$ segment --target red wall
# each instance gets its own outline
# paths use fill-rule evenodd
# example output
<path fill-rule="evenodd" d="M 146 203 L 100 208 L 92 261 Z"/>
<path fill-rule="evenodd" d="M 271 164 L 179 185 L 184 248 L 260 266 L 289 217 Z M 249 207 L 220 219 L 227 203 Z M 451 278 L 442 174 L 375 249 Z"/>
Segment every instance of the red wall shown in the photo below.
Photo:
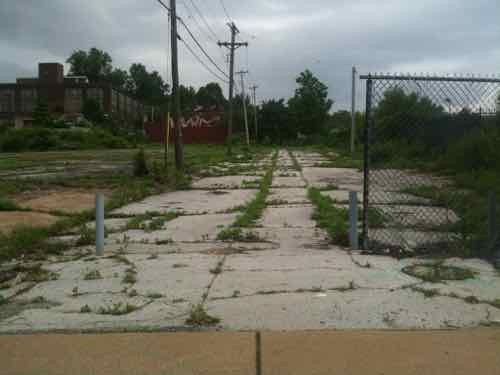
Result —
<path fill-rule="evenodd" d="M 226 142 L 227 128 L 222 124 L 223 118 L 223 112 L 199 112 L 194 113 L 188 120 L 181 119 L 182 132 L 183 138 L 183 143 L 188 144 L 222 144 Z M 144 129 L 150 141 L 163 143 L 165 138 L 165 122 L 149 122 L 144 124 Z M 172 121 L 170 127 L 169 143 L 173 143 L 174 137 L 174 131 Z"/>

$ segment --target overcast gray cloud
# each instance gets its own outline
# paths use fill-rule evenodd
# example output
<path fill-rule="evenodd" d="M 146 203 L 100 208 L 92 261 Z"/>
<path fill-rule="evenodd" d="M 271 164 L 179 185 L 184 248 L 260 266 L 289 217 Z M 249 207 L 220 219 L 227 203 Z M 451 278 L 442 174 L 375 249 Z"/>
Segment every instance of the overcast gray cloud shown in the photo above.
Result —
<path fill-rule="evenodd" d="M 500 2 L 496 0 L 292 0 L 224 0 L 230 16 L 242 30 L 240 39 L 249 41 L 248 55 L 244 48 L 237 53 L 238 68 L 246 68 L 247 62 L 251 72 L 250 81 L 259 85 L 259 97 L 264 98 L 292 96 L 295 85 L 294 79 L 300 71 L 309 68 L 327 83 L 337 108 L 342 108 L 349 102 L 351 65 L 356 64 L 360 72 L 413 72 L 490 74 L 500 71 Z M 153 0 L 0 0 L 0 82 L 14 81 L 16 76 L 35 75 L 38 61 L 65 61 L 74 49 L 87 49 L 94 46 L 107 51 L 113 56 L 115 66 L 126 68 L 133 62 L 141 62 L 167 76 L 168 26 L 167 13 Z M 192 6 L 191 0 L 178 0 L 178 12 L 222 67 L 226 67 L 225 52 L 215 45 L 214 36 L 209 33 Z M 206 19 L 220 39 L 229 39 L 229 30 L 225 24 L 227 20 L 219 0 L 192 0 L 204 14 Z M 214 79 L 180 44 L 181 81 L 185 84 L 198 86 Z M 179 28 L 181 36 L 190 41 L 184 30 Z"/>

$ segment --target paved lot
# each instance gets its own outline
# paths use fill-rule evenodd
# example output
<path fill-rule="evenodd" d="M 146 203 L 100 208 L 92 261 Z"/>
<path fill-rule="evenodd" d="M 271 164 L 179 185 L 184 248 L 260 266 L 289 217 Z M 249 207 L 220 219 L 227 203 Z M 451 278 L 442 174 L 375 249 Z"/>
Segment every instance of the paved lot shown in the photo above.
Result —
<path fill-rule="evenodd" d="M 311 216 L 314 208 L 307 197 L 307 187 L 313 186 L 331 190 L 322 192 L 345 204 L 348 188 L 362 192 L 362 174 L 354 169 L 328 168 L 317 167 L 328 159 L 317 153 L 295 152 L 295 157 L 302 170 L 298 170 L 289 152 L 280 149 L 267 206 L 256 227 L 243 230 L 250 233 L 251 242 L 217 241 L 218 234 L 233 223 L 240 213 L 238 209 L 256 197 L 259 180 L 273 162 L 270 154 L 243 173 L 241 162 L 238 176 L 208 177 L 196 181 L 191 190 L 158 195 L 116 210 L 106 223 L 109 234 L 106 240 L 105 258 L 95 258 L 90 247 L 75 248 L 67 254 L 40 262 L 41 269 L 27 270 L 3 284 L 0 293 L 7 301 L 0 306 L 0 333 L 55 331 L 135 330 L 184 329 L 194 306 L 201 305 L 209 315 L 221 319 L 217 327 L 224 330 L 298 330 L 352 328 L 369 329 L 434 329 L 471 327 L 500 324 L 500 276 L 487 261 L 448 259 L 443 264 L 467 268 L 475 273 L 470 280 L 429 283 L 401 272 L 405 267 L 424 261 L 416 259 L 399 260 L 389 257 L 364 255 L 331 245 L 325 232 L 317 227 Z M 175 212 L 181 216 L 152 227 L 151 223 L 163 214 Z M 133 228 L 128 225 L 135 216 L 146 215 L 143 223 Z M 215 168 L 219 173 L 236 165 L 226 164 Z M 397 195 L 394 199 L 416 199 Z"/>
<path fill-rule="evenodd" d="M 256 333 L 227 332 L 223 333 L 165 333 L 141 334 L 0 336 L 0 361 L 2 374 L 23 375 L 49 374 L 54 375 L 133 375 L 169 374 L 182 375 L 260 375 L 300 375 L 307 374 L 322 375 L 341 374 L 345 375 L 372 374 L 399 375 L 468 375 L 472 374 L 491 375 L 499 373 L 500 361 L 498 350 L 500 343 L 500 330 L 473 330 L 416 332 L 386 331 L 347 331 L 296 332 L 290 333 L 262 332 L 260 342 L 258 362 Z"/>

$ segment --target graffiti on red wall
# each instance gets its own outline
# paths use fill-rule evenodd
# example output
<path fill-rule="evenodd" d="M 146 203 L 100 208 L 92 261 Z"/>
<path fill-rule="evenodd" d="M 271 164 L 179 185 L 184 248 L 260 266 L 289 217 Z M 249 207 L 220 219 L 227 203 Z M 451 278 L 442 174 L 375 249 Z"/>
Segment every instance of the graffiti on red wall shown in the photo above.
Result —
<path fill-rule="evenodd" d="M 189 119 L 181 118 L 181 124 L 184 143 L 224 143 L 226 136 L 226 129 L 223 123 L 223 112 L 215 109 L 206 110 L 202 108 L 197 108 Z M 147 136 L 154 142 L 164 142 L 166 130 L 165 126 L 166 118 L 164 122 L 159 121 L 152 123 L 145 123 L 144 128 Z M 170 128 L 169 141 L 173 142 L 173 134 L 174 130 L 173 121 L 170 119 L 169 124 Z"/>

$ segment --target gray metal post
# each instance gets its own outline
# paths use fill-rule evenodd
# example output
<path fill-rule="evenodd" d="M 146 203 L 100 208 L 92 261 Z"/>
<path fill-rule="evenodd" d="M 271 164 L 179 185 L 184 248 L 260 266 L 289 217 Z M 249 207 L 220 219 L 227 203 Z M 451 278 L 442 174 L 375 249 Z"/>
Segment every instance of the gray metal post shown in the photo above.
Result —
<path fill-rule="evenodd" d="M 96 196 L 96 211 L 95 218 L 96 240 L 96 255 L 101 257 L 104 253 L 104 198 L 103 194 L 99 193 Z"/>
<path fill-rule="evenodd" d="M 355 150 L 355 142 L 356 126 L 355 121 L 356 121 L 355 117 L 356 113 L 356 76 L 357 70 L 356 72 L 356 67 L 352 67 L 352 93 L 351 114 L 351 135 L 350 146 L 351 154 L 354 154 Z"/>
<path fill-rule="evenodd" d="M 364 160 L 363 175 L 364 173 L 363 182 L 363 220 L 362 218 L 363 226 L 363 249 L 368 250 L 369 237 L 368 230 L 368 220 L 369 198 L 369 194 L 370 162 L 370 158 L 371 128 L 372 93 L 373 83 L 371 75 L 367 76 L 366 89 L 366 103 L 365 118 L 364 141 Z"/>
<path fill-rule="evenodd" d="M 359 246 L 358 233 L 358 201 L 357 192 L 349 191 L 349 218 L 350 226 L 349 230 L 350 246 L 351 250 L 358 250 Z"/>
<path fill-rule="evenodd" d="M 491 190 L 489 194 L 488 205 L 489 209 L 488 218 L 488 245 L 490 254 L 494 254 L 495 262 L 498 265 L 500 265 L 500 249 L 495 249 L 498 239 L 498 234 L 497 211 L 497 205 L 495 193 Z"/>

